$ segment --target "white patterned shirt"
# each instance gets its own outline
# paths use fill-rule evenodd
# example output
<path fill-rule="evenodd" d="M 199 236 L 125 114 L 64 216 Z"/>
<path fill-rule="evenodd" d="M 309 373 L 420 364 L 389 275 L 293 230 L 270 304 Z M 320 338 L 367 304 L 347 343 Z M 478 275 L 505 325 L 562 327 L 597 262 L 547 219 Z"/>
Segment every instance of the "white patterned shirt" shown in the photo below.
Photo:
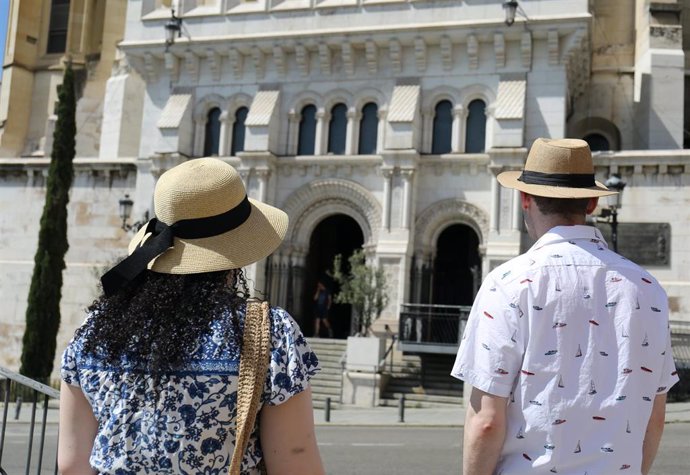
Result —
<path fill-rule="evenodd" d="M 496 475 L 537 474 L 584 475 L 623 473 L 641 474 L 642 444 L 655 396 L 665 392 L 678 381 L 670 345 L 667 296 L 657 281 L 639 266 L 609 250 L 600 232 L 591 226 L 557 226 L 540 238 L 528 252 L 498 267 L 487 276 L 475 300 L 457 356 L 452 375 L 487 393 L 508 398 L 506 438 L 496 470 Z"/>

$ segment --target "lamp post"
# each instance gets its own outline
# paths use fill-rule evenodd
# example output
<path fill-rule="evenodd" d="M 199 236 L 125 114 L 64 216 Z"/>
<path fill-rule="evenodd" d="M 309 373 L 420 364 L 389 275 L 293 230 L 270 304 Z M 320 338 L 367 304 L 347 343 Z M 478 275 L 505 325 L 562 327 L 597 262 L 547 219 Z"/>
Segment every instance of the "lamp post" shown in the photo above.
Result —
<path fill-rule="evenodd" d="M 614 195 L 607 196 L 608 207 L 607 211 L 610 216 L 611 236 L 612 245 L 614 252 L 618 252 L 618 229 L 617 210 L 621 207 L 622 199 L 622 192 L 626 185 L 619 174 L 615 173 L 609 176 L 605 183 L 606 187 L 613 191 L 618 192 Z"/>
<path fill-rule="evenodd" d="M 182 31 L 182 18 L 175 16 L 175 10 L 171 8 L 171 17 L 164 25 L 166 37 L 165 44 L 166 42 L 166 51 L 168 51 L 169 47 L 174 44 L 176 36 L 177 38 L 181 37 Z"/>
<path fill-rule="evenodd" d="M 130 198 L 128 194 L 125 194 L 123 198 L 119 200 L 119 215 L 122 221 L 121 229 L 128 232 L 132 230 L 137 231 L 147 223 L 149 219 L 149 214 L 148 210 L 144 213 L 143 220 L 134 222 L 133 224 L 128 224 L 127 222 L 130 218 L 133 207 L 134 202 Z"/>

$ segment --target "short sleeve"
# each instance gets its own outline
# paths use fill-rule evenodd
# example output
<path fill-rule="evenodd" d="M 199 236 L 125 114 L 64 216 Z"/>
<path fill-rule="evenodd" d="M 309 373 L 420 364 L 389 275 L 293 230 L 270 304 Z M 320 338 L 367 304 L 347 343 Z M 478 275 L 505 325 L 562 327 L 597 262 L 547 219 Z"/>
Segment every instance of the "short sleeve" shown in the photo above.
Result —
<path fill-rule="evenodd" d="M 79 387 L 81 386 L 79 379 L 74 339 L 72 340 L 62 354 L 60 375 L 63 381 L 68 384 Z"/>
<path fill-rule="evenodd" d="M 657 390 L 657 394 L 667 393 L 674 384 L 678 383 L 679 379 L 673 357 L 671 342 L 670 331 L 669 329 L 666 346 L 664 353 L 664 360 L 662 364 L 661 376 Z"/>
<path fill-rule="evenodd" d="M 478 293 L 468 319 L 466 327 L 451 375 L 485 392 L 501 397 L 508 397 L 519 372 L 523 357 L 523 337 L 520 330 L 519 319 L 519 303 L 509 296 L 505 289 L 493 283 L 491 278 L 487 278 Z"/>
<path fill-rule="evenodd" d="M 286 401 L 291 397 L 307 389 L 309 381 L 316 373 L 320 369 L 317 357 L 310 347 L 296 322 L 285 310 L 278 308 L 271 308 L 272 326 L 272 338 L 271 359 L 262 402 L 272 405 L 278 405 Z"/>

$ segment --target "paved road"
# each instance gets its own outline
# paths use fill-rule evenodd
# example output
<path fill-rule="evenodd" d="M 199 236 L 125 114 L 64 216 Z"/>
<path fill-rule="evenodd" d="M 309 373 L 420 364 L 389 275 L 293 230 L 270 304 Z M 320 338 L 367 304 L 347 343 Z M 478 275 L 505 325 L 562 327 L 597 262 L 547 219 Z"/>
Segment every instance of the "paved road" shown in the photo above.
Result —
<path fill-rule="evenodd" d="M 460 474 L 462 428 L 382 427 L 335 427 L 319 426 L 317 432 L 321 453 L 329 475 L 431 475 Z M 687 475 L 690 467 L 690 453 L 688 441 L 690 437 L 690 423 L 667 424 L 659 453 L 651 475 Z M 7 441 L 3 453 L 2 466 L 10 475 L 25 474 L 28 434 L 28 424 L 11 424 L 7 429 Z M 56 425 L 48 425 L 43 474 L 52 474 L 54 470 Z M 33 456 L 31 473 L 36 473 L 36 457 Z M 35 451 L 38 441 L 36 436 Z"/>

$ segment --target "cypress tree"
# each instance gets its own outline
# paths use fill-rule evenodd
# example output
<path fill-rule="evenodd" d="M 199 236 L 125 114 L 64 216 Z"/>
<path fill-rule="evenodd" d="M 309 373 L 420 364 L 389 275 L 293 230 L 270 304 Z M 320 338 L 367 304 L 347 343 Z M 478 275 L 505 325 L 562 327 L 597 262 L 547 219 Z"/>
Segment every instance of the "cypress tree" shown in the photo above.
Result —
<path fill-rule="evenodd" d="M 62 273 L 65 266 L 64 258 L 68 249 L 67 232 L 67 207 L 69 200 L 69 193 L 73 179 L 73 159 L 75 155 L 76 126 L 75 117 L 76 104 L 74 75 L 71 64 L 67 63 L 62 84 L 58 89 L 57 119 L 53 137 L 53 146 L 47 181 L 45 202 L 41 218 L 37 250 L 35 256 L 33 273 L 29 292 L 22 352 L 20 373 L 43 382 L 48 382 L 52 370 L 56 347 L 56 340 L 60 322 L 60 306 L 62 283 Z"/>

